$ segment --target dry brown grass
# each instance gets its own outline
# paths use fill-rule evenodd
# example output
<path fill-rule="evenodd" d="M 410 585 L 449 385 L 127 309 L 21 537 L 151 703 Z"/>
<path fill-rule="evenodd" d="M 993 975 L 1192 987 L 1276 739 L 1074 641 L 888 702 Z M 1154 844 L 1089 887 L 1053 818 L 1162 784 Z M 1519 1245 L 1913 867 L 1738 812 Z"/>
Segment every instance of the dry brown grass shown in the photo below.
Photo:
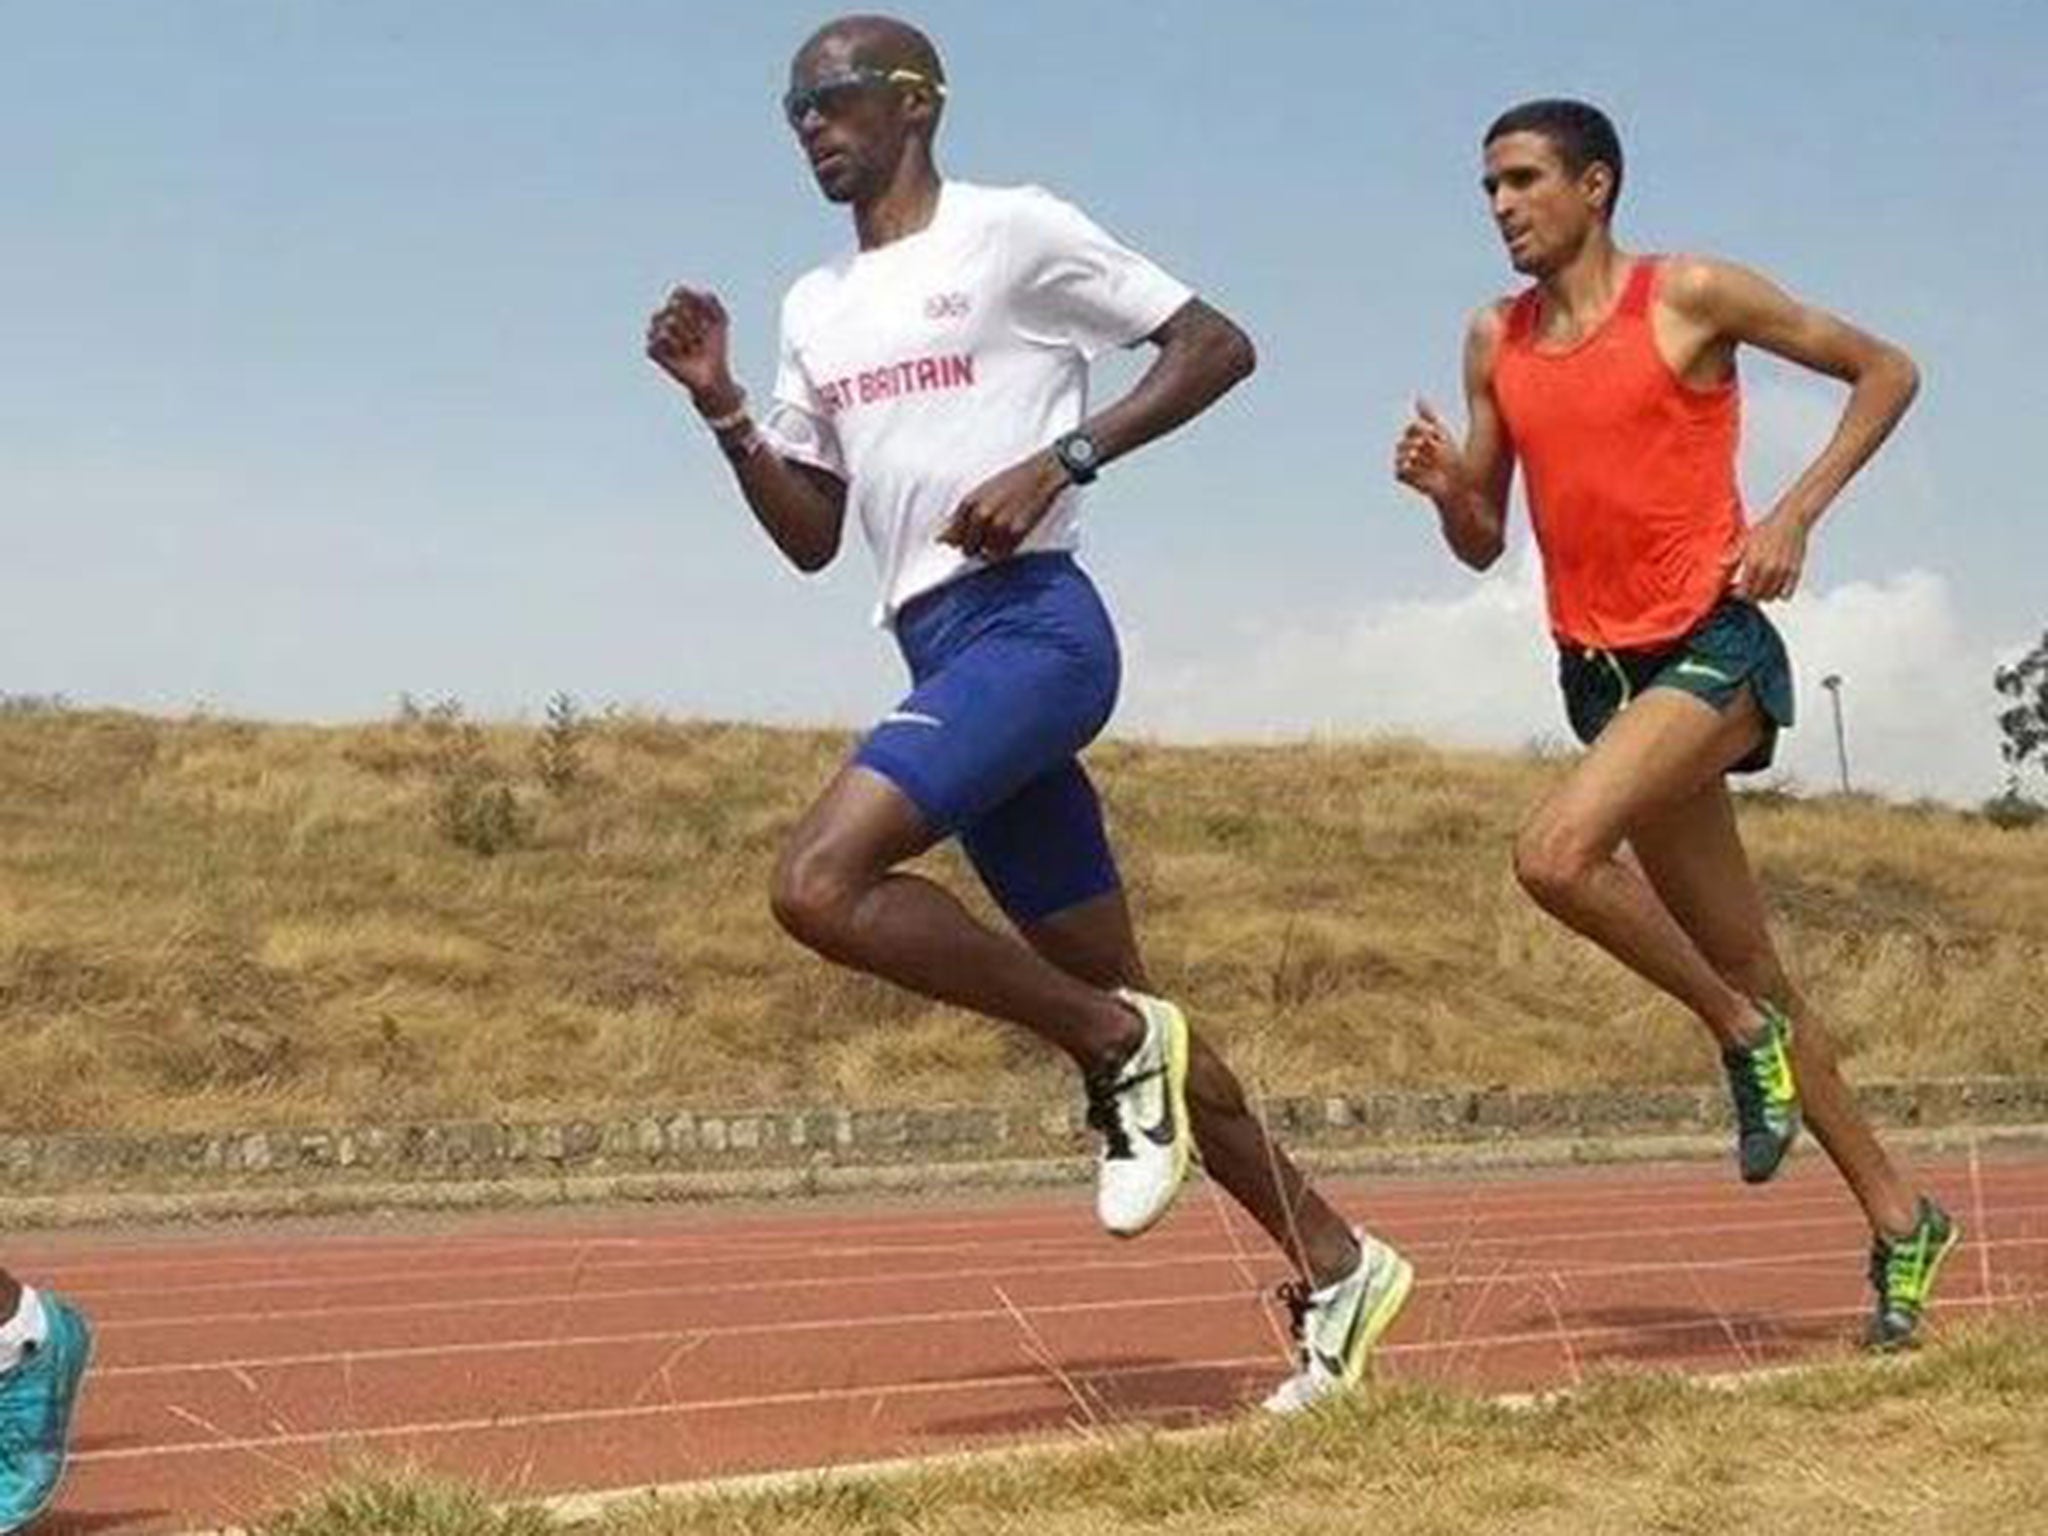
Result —
<path fill-rule="evenodd" d="M 574 1529 L 602 1536 L 1314 1536 L 1386 1531 L 1412 1536 L 1643 1536 L 1713 1536 L 1747 1530 L 1866 1536 L 2012 1536 L 2039 1530 L 2048 1488 L 2048 1332 L 2037 1317 L 2018 1315 L 1949 1336 L 1897 1368 L 1855 1362 L 1724 1393 L 1668 1377 L 1603 1377 L 1575 1396 L 1520 1412 L 1418 1386 L 1373 1390 L 1301 1421 L 1237 1423 L 1220 1433 L 1177 1439 L 1119 1431 L 1058 1455 L 1025 1454 L 750 1495 L 629 1501 L 572 1528 L 530 1503 L 495 1509 L 484 1494 L 413 1473 L 363 1470 L 262 1527 L 263 1536 L 547 1536 Z"/>
<path fill-rule="evenodd" d="M 535 778 L 533 730 L 493 726 L 468 743 L 466 768 L 514 786 L 526 844 L 488 858 L 453 844 L 437 818 L 460 731 L 431 721 L 339 729 L 65 713 L 0 717 L 0 1024 L 11 1044 L 0 1122 L 14 1128 L 159 1127 L 557 1112 L 651 1103 L 956 1100 L 1070 1091 L 1066 1074 L 1029 1040 L 814 962 L 774 929 L 764 890 L 777 843 L 847 748 L 834 734 L 626 718 L 595 723 L 580 746 L 581 777 L 557 796 Z M 1111 742 L 1094 753 L 1156 974 L 1266 1091 L 1484 1083 L 1541 1086 L 1694 1080 L 1713 1070 L 1695 1026 L 1528 904 L 1506 867 L 1514 823 L 1560 765 L 1380 741 L 1196 750 Z M 2048 1071 L 2048 830 L 2003 832 L 1950 810 L 1762 797 L 1743 816 L 1796 967 L 1864 1077 Z M 932 860 L 941 877 L 968 888 L 956 858 Z"/>

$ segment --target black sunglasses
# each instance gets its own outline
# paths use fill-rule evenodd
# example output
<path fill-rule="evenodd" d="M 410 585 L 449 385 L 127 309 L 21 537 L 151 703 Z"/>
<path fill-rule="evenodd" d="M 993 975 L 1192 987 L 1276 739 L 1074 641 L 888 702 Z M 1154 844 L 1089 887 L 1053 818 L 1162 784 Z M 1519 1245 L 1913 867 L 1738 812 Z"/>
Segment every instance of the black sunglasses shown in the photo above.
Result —
<path fill-rule="evenodd" d="M 887 85 L 906 85 L 923 88 L 940 97 L 945 95 L 945 85 L 918 71 L 902 68 L 885 70 L 872 66 L 854 66 L 844 71 L 788 91 L 781 100 L 784 112 L 792 127 L 799 127 L 813 111 L 829 119 L 845 111 L 855 97 L 868 90 Z"/>

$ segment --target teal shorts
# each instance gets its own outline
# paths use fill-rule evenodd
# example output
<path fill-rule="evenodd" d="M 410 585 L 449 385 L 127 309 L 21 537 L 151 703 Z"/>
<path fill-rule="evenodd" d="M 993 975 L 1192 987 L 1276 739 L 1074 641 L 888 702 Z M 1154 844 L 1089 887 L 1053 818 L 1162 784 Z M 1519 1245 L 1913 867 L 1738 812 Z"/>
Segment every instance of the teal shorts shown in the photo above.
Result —
<path fill-rule="evenodd" d="M 1718 712 L 1727 709 L 1746 688 L 1755 698 L 1764 719 L 1764 740 L 1729 771 L 1758 772 L 1771 766 L 1779 731 L 1794 724 L 1794 689 L 1789 656 L 1777 629 L 1756 605 L 1733 597 L 1724 599 L 1694 630 L 1674 641 L 1650 648 L 1608 651 L 1560 642 L 1559 678 L 1571 726 L 1581 742 L 1590 745 L 1625 706 L 1648 688 L 1673 688 L 1700 698 Z"/>

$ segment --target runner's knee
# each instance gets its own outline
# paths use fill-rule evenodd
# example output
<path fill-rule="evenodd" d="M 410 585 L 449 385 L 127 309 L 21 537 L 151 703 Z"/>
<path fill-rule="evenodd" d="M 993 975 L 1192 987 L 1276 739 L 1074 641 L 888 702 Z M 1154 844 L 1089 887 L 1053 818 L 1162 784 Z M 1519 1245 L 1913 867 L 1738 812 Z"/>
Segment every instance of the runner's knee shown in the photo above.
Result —
<path fill-rule="evenodd" d="M 1538 813 L 1520 831 L 1513 852 L 1513 867 L 1518 882 L 1531 897 L 1547 909 L 1569 904 L 1580 885 L 1605 855 L 1563 818 Z"/>
<path fill-rule="evenodd" d="M 770 910 L 781 928 L 807 947 L 830 956 L 839 946 L 865 885 L 858 875 L 817 842 L 798 842 L 785 849 L 771 880 Z"/>

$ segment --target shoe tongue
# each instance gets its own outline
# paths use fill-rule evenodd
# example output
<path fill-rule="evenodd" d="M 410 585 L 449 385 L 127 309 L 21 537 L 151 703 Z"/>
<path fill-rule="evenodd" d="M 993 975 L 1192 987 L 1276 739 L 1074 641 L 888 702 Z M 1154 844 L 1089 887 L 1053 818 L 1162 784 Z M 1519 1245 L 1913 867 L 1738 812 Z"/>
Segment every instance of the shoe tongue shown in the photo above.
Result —
<path fill-rule="evenodd" d="M 1370 1256 L 1365 1244 L 1361 1240 L 1358 1263 L 1349 1272 L 1325 1286 L 1310 1293 L 1310 1303 L 1316 1304 L 1335 1299 L 1344 1286 L 1354 1279 L 1367 1265 Z"/>
<path fill-rule="evenodd" d="M 1156 1034 L 1153 1020 L 1149 1014 L 1140 1013 L 1141 1030 L 1138 1039 L 1124 1061 L 1124 1071 L 1129 1073 L 1151 1064 L 1150 1057 L 1156 1053 L 1151 1050 Z"/>

